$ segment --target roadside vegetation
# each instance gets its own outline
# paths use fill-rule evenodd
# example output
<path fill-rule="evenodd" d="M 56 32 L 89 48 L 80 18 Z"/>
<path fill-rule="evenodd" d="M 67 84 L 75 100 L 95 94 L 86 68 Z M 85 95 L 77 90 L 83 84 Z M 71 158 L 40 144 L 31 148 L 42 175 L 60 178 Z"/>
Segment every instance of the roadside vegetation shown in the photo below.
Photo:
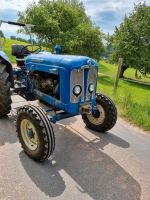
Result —
<path fill-rule="evenodd" d="M 145 85 L 138 83 L 134 83 L 123 80 L 123 79 L 119 81 L 119 85 L 118 90 L 116 95 L 113 94 L 113 90 L 114 82 L 117 71 L 117 66 L 112 64 L 107 63 L 103 61 L 102 60 L 99 64 L 98 85 L 98 91 L 107 95 L 112 98 L 117 105 L 119 112 L 119 116 L 123 117 L 132 123 L 139 126 L 140 127 L 145 128 L 143 129 L 147 131 L 150 130 L 150 86 Z M 130 68 L 126 70 L 126 77 L 129 77 L 136 72 L 134 69 Z"/>

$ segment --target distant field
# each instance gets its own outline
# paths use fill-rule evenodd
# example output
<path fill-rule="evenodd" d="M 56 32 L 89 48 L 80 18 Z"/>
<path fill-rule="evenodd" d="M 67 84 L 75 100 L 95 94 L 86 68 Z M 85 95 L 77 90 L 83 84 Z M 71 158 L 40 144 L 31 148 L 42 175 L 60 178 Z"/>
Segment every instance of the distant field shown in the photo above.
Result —
<path fill-rule="evenodd" d="M 114 82 L 117 70 L 117 66 L 101 61 L 99 64 L 99 68 L 98 87 L 98 91 L 99 91 L 111 97 L 116 103 L 119 109 L 119 111 L 120 115 L 124 117 L 130 121 L 131 122 L 139 126 L 144 128 L 146 130 L 150 130 L 150 86 L 143 85 L 138 83 L 133 83 L 122 80 L 119 81 L 119 85 L 118 89 L 117 94 L 115 97 L 113 94 L 113 90 Z M 133 79 L 134 77 L 135 70 L 131 69 L 128 69 L 125 75 L 126 77 L 131 76 Z"/>

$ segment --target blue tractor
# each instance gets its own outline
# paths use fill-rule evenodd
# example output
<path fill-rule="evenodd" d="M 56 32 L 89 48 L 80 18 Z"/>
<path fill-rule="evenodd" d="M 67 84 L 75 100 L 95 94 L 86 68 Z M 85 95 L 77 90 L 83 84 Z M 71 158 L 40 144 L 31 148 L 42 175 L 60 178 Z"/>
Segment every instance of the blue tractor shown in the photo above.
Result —
<path fill-rule="evenodd" d="M 61 55 L 61 46 L 56 44 L 54 54 L 43 51 L 40 46 L 26 45 L 27 46 L 14 44 L 12 47 L 12 55 L 16 57 L 17 68 L 13 67 L 3 50 L 0 51 L 0 118 L 5 116 L 11 111 L 11 91 L 12 91 L 31 101 L 38 100 L 47 107 L 43 110 L 40 106 L 27 105 L 18 109 L 16 123 L 19 140 L 26 154 L 34 160 L 42 162 L 43 161 L 50 157 L 54 150 L 55 146 L 55 137 L 51 123 L 55 123 L 60 120 L 75 116 L 81 114 L 84 122 L 88 128 L 102 133 L 106 132 L 112 128 L 115 124 L 117 119 L 117 111 L 115 106 L 111 99 L 104 95 L 96 92 L 98 69 L 98 64 L 91 58 L 84 56 Z M 31 30 L 31 25 L 13 22 L 0 21 L 0 24 L 5 23 L 24 27 L 32 39 Z M 52 110 L 54 114 L 48 115 Z"/>

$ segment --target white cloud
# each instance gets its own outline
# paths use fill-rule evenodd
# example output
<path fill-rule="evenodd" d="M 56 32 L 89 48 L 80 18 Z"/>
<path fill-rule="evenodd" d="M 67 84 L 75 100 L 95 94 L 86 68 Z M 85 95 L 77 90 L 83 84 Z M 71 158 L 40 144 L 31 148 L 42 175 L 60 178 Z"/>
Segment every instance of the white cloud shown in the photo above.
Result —
<path fill-rule="evenodd" d="M 9 32 L 11 34 L 16 33 L 19 28 L 16 26 L 14 26 L 6 24 L 2 24 L 1 28 L 5 34 L 5 32 Z"/>
<path fill-rule="evenodd" d="M 98 14 L 105 11 L 105 12 L 108 11 L 112 11 L 116 12 L 116 15 L 118 11 L 119 12 L 120 12 L 124 14 L 126 13 L 127 15 L 129 11 L 130 12 L 134 5 L 135 4 L 139 3 L 140 2 L 144 2 L 144 0 L 119 0 L 121 1 L 117 0 L 106 0 L 108 1 L 100 0 L 83 0 L 87 14 L 89 15 L 93 18 L 95 18 L 97 14 Z M 119 15 L 121 13 L 118 13 Z"/>
<path fill-rule="evenodd" d="M 84 5 L 86 10 L 87 15 L 89 15 L 94 22 L 101 27 L 102 30 L 106 33 L 108 32 L 113 33 L 114 28 L 117 24 L 117 27 L 122 21 L 126 13 L 128 15 L 132 10 L 134 8 L 134 4 L 137 4 L 141 2 L 143 3 L 146 0 L 83 0 Z M 149 5 L 149 0 L 146 1 Z"/>
<path fill-rule="evenodd" d="M 5 37 L 9 38 L 11 36 L 15 36 L 23 38 L 29 39 L 29 36 L 21 33 L 17 33 L 17 32 L 19 29 L 19 27 L 18 26 L 14 26 L 7 24 L 2 24 L 1 28 L 0 28 L 3 32 L 5 36 Z"/>
<path fill-rule="evenodd" d="M 8 9 L 17 11 L 21 11 L 26 10 L 24 9 L 28 6 L 27 5 L 33 2 L 33 0 L 1 0 L 1 3 L 0 10 L 6 10 Z M 38 0 L 35 0 L 36 3 Z"/>
<path fill-rule="evenodd" d="M 20 11 L 24 11 L 29 4 L 33 2 L 33 0 L 4 0 L 0 0 L 1 1 L 0 4 L 0 20 L 13 21 L 17 21 L 17 12 Z M 16 26 L 14 26 L 6 24 L 2 24 L 1 29 L 5 33 L 6 37 L 10 37 L 12 35 L 16 35 L 19 28 Z M 34 0 L 36 2 L 38 2 L 38 0 Z"/>

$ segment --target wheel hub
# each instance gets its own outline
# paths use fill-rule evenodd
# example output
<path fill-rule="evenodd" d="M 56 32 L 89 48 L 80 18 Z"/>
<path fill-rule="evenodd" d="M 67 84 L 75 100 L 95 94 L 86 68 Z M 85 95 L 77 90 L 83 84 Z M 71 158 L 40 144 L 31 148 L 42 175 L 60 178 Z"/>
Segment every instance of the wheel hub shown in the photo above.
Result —
<path fill-rule="evenodd" d="M 36 150 L 38 146 L 39 140 L 36 130 L 34 126 L 31 121 L 27 119 L 23 119 L 21 123 L 21 133 L 23 140 L 27 147 L 31 150 Z"/>
<path fill-rule="evenodd" d="M 33 132 L 30 128 L 27 132 L 28 137 L 31 139 L 34 137 Z"/>
<path fill-rule="evenodd" d="M 93 124 L 98 126 L 104 122 L 106 115 L 105 117 L 105 112 L 103 107 L 101 105 L 97 105 L 97 107 L 93 113 L 92 114 L 88 114 L 87 117 L 89 121 Z"/>
<path fill-rule="evenodd" d="M 94 109 L 92 113 L 93 117 L 98 118 L 100 117 L 100 112 L 97 108 L 95 109 Z"/>

